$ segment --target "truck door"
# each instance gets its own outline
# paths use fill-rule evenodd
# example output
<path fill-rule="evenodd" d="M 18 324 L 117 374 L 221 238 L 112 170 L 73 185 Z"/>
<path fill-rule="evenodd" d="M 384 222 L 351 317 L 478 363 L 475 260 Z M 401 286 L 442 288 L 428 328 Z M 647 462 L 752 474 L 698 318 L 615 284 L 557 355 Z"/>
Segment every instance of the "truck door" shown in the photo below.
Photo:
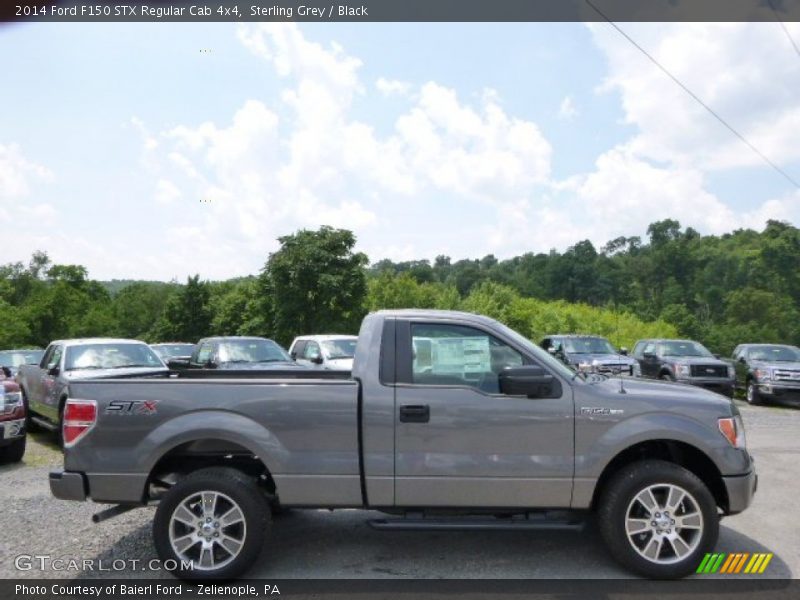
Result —
<path fill-rule="evenodd" d="M 396 345 L 395 432 L 395 505 L 406 507 L 566 507 L 570 505 L 574 462 L 574 412 L 570 386 L 564 383 L 561 397 L 541 399 L 501 395 L 498 374 L 505 366 L 536 364 L 522 349 L 477 326 L 431 321 L 398 321 Z"/>
<path fill-rule="evenodd" d="M 40 379 L 41 388 L 38 396 L 41 403 L 36 411 L 55 422 L 59 419 L 58 408 L 58 394 L 60 390 L 58 383 L 58 379 L 61 375 L 63 346 L 59 345 L 55 345 L 46 357 L 47 361 L 44 368 L 41 372 Z"/>

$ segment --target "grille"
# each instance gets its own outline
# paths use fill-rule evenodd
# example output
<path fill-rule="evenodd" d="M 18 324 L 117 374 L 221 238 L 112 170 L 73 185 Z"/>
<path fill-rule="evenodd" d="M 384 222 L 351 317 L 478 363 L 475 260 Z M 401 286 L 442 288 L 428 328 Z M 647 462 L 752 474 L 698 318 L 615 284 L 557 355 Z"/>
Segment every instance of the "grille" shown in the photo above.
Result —
<path fill-rule="evenodd" d="M 633 366 L 614 364 L 602 364 L 597 367 L 597 371 L 602 374 L 612 374 L 616 375 L 621 373 L 633 375 Z"/>
<path fill-rule="evenodd" d="M 728 370 L 726 366 L 720 365 L 691 365 L 691 377 L 722 377 L 727 378 L 728 374 Z"/>
<path fill-rule="evenodd" d="M 800 382 L 800 371 L 794 370 L 779 369 L 774 371 L 774 379 L 781 381 L 796 381 Z"/>

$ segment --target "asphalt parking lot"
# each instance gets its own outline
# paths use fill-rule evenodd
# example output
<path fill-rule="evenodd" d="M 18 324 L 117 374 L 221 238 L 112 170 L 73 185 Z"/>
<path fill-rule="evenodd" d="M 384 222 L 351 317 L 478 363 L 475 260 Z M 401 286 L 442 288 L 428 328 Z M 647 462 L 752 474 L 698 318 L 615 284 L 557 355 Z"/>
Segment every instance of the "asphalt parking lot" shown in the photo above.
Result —
<path fill-rule="evenodd" d="M 272 534 L 256 567 L 248 576 L 274 579 L 293 578 L 555 578 L 562 579 L 631 577 L 611 560 L 594 528 L 590 526 L 583 532 L 382 532 L 371 529 L 365 521 L 375 514 L 359 510 L 336 511 L 296 510 L 274 520 Z M 94 526 L 89 518 L 102 507 L 94 504 L 57 501 L 50 496 L 47 473 L 61 462 L 60 454 L 46 433 L 30 435 L 28 449 L 23 464 L 0 467 L 0 483 L 4 508 L 0 512 L 0 578 L 21 578 L 169 577 L 167 573 L 148 570 L 144 565 L 156 556 L 149 532 L 154 509 L 142 508 Z M 800 577 L 800 531 L 793 505 L 800 492 L 797 462 L 800 457 L 800 405 L 752 407 L 737 401 L 745 420 L 749 446 L 758 466 L 759 489 L 752 506 L 745 513 L 722 520 L 718 552 L 774 552 L 774 557 L 762 577 L 791 578 Z M 107 567 L 122 559 L 140 561 L 122 571 L 69 571 L 39 570 L 35 560 L 29 570 L 18 570 L 19 555 L 81 560 L 98 558 Z"/>

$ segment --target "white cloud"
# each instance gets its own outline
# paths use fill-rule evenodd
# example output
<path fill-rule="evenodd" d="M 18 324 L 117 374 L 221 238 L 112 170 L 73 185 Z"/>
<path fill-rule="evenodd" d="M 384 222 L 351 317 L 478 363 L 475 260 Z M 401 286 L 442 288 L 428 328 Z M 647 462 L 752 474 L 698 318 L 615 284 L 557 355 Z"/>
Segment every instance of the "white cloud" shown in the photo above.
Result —
<path fill-rule="evenodd" d="M 166 179 L 159 179 L 156 185 L 155 196 L 157 202 L 161 204 L 170 204 L 181 197 L 181 190 L 173 183 Z"/>
<path fill-rule="evenodd" d="M 558 114 L 558 118 L 564 120 L 573 120 L 579 113 L 572 97 L 568 95 L 564 97 L 559 106 Z"/>
<path fill-rule="evenodd" d="M 22 153 L 18 145 L 14 144 L 0 144 L 0 200 L 6 200 L 24 198 L 30 194 L 32 182 L 51 181 L 54 177 L 50 170 L 43 166 L 27 159 Z"/>
<path fill-rule="evenodd" d="M 380 77 L 375 81 L 375 86 L 378 91 L 385 96 L 389 96 L 396 95 L 405 96 L 410 92 L 412 85 L 408 82 L 383 78 L 385 77 Z"/>
<path fill-rule="evenodd" d="M 797 91 L 800 87 L 800 62 L 777 23 L 629 24 L 622 27 L 661 64 L 708 105 L 775 162 L 783 165 L 800 159 L 800 145 L 796 142 L 800 129 L 800 104 L 797 100 Z M 763 161 L 631 44 L 606 24 L 589 24 L 597 44 L 609 59 L 609 73 L 600 91 L 615 91 L 620 94 L 626 122 L 638 126 L 639 132 L 631 142 L 631 149 L 641 155 L 657 160 L 706 169 L 724 169 L 764 165 Z M 786 23 L 792 36 L 800 37 L 800 23 Z"/>

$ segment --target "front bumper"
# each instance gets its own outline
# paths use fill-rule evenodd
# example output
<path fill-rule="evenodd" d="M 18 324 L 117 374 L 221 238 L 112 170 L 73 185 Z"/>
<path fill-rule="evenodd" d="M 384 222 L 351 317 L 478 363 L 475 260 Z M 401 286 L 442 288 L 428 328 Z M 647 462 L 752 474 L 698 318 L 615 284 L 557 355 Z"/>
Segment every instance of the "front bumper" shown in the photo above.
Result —
<path fill-rule="evenodd" d="M 49 480 L 51 492 L 54 497 L 64 500 L 85 501 L 87 498 L 87 486 L 85 477 L 82 473 L 76 472 L 55 471 L 49 473 Z"/>
<path fill-rule="evenodd" d="M 0 445 L 4 445 L 25 437 L 26 433 L 25 426 L 25 418 L 0 422 Z"/>
<path fill-rule="evenodd" d="M 731 397 L 734 391 L 734 380 L 715 378 L 716 379 L 708 378 L 690 378 L 686 379 L 677 379 L 678 382 L 695 386 L 710 390 Z"/>
<path fill-rule="evenodd" d="M 754 469 L 745 475 L 737 476 L 725 476 L 722 478 L 726 488 L 728 499 L 728 510 L 726 514 L 733 515 L 744 511 L 751 503 L 755 493 L 757 491 L 758 477 Z"/>
<path fill-rule="evenodd" d="M 778 382 L 759 382 L 758 387 L 759 393 L 764 396 L 795 398 L 800 398 L 800 384 L 790 383 L 780 381 Z"/>

